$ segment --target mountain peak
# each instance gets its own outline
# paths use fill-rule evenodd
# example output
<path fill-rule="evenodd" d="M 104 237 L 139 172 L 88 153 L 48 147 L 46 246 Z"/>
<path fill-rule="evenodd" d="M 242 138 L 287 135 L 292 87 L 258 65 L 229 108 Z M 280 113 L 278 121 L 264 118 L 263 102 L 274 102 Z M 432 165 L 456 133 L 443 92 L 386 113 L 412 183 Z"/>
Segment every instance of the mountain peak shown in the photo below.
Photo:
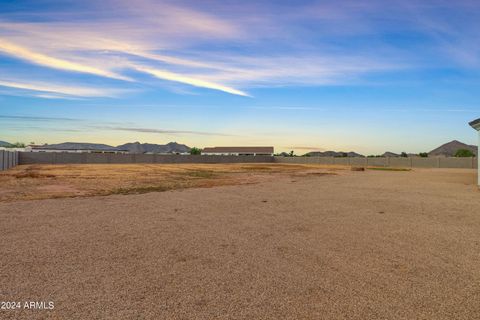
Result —
<path fill-rule="evenodd" d="M 175 142 L 170 142 L 164 145 L 156 144 L 143 143 L 137 142 L 132 143 L 128 143 L 115 147 L 118 149 L 127 150 L 131 153 L 186 153 L 190 151 L 190 147 L 183 144 L 179 144 Z"/>
<path fill-rule="evenodd" d="M 11 146 L 11 143 L 4 141 L 0 141 L 0 147 L 6 147 Z"/>
<path fill-rule="evenodd" d="M 476 156 L 478 153 L 478 147 L 473 145 L 469 145 L 464 143 L 457 140 L 452 141 L 444 144 L 433 150 L 429 152 L 429 156 L 445 156 L 449 157 L 454 156 L 456 152 L 460 149 L 464 149 L 472 151 Z"/>

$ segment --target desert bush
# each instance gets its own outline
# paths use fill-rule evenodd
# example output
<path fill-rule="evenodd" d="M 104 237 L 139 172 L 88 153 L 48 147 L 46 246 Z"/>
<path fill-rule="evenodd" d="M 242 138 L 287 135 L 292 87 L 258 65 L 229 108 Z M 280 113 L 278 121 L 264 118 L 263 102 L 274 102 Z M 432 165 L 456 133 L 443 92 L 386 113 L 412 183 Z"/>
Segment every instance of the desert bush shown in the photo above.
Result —
<path fill-rule="evenodd" d="M 198 148 L 194 147 L 193 146 L 190 150 L 190 154 L 193 155 L 200 155 L 202 150 Z"/>
<path fill-rule="evenodd" d="M 475 157 L 475 155 L 471 150 L 465 149 L 458 149 L 454 156 L 457 157 Z"/>
<path fill-rule="evenodd" d="M 11 144 L 5 147 L 8 148 L 24 148 L 26 145 L 24 143 L 18 142 L 14 142 L 16 143 Z"/>

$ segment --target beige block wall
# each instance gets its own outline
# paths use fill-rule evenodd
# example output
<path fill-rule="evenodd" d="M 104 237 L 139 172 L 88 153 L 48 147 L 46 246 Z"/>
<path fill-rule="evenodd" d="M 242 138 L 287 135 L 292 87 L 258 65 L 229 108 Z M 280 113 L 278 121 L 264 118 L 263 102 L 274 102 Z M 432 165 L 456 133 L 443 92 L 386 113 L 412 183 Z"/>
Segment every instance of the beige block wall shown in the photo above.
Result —
<path fill-rule="evenodd" d="M 18 151 L 0 150 L 0 171 L 8 170 L 9 169 L 16 166 L 18 163 Z"/>
<path fill-rule="evenodd" d="M 421 168 L 458 168 L 473 169 L 479 167 L 476 158 L 428 158 L 365 158 L 346 158 L 324 157 L 275 157 L 275 162 L 280 163 L 305 163 L 330 164 L 360 166 L 385 167 Z"/>

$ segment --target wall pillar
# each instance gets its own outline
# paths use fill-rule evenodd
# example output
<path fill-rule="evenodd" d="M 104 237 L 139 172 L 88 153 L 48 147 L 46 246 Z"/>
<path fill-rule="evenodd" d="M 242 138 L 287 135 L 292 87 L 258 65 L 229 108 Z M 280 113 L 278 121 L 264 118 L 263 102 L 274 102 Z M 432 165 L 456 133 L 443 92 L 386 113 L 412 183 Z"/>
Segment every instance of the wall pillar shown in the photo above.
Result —
<path fill-rule="evenodd" d="M 4 151 L 2 150 L 0 150 L 0 171 L 3 171 L 4 169 Z"/>
<path fill-rule="evenodd" d="M 478 146 L 477 153 L 476 157 L 478 162 L 477 170 L 478 174 L 478 184 L 480 187 L 480 129 L 478 132 L 479 137 L 478 141 L 479 140 Z"/>

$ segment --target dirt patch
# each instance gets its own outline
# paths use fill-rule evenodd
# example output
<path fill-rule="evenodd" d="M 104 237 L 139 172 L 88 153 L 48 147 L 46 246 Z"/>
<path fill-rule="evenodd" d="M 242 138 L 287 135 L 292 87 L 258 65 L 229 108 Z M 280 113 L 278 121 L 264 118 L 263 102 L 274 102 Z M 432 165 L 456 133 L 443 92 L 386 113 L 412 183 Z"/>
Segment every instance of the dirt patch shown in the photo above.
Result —
<path fill-rule="evenodd" d="M 365 167 L 358 167 L 352 166 L 351 169 L 351 171 L 365 171 Z"/>
<path fill-rule="evenodd" d="M 383 167 L 367 167 L 368 170 L 386 171 L 391 171 L 396 172 L 394 171 L 401 172 L 406 171 L 410 171 L 413 169 L 407 168 L 401 168 Z"/>
<path fill-rule="evenodd" d="M 319 176 L 332 175 L 336 175 L 335 173 L 329 172 L 309 172 L 305 174 L 308 175 Z"/>
<path fill-rule="evenodd" d="M 27 178 L 37 179 L 42 178 L 54 178 L 55 176 L 56 175 L 42 174 L 37 172 L 29 171 L 27 172 L 23 172 L 15 174 L 13 176 L 18 179 Z"/>
<path fill-rule="evenodd" d="M 81 194 L 82 192 L 78 189 L 68 185 L 50 184 L 46 185 L 45 185 L 37 187 L 37 191 L 42 193 L 46 192 L 47 193 L 68 194 L 66 193 L 77 194 Z"/>
<path fill-rule="evenodd" d="M 277 178 L 287 174 L 314 174 L 321 175 L 332 170 L 345 170 L 337 167 L 313 165 L 267 164 L 124 164 L 97 164 L 88 164 L 84 165 L 39 165 L 19 166 L 0 174 L 0 201 L 10 201 L 39 199 L 117 194 L 134 194 L 192 188 L 205 188 L 228 185 L 253 184 Z"/>
<path fill-rule="evenodd" d="M 210 179 L 218 177 L 218 174 L 211 170 L 189 170 L 185 172 L 180 173 L 182 174 L 180 175 L 184 175 L 189 178 L 206 178 Z"/>

